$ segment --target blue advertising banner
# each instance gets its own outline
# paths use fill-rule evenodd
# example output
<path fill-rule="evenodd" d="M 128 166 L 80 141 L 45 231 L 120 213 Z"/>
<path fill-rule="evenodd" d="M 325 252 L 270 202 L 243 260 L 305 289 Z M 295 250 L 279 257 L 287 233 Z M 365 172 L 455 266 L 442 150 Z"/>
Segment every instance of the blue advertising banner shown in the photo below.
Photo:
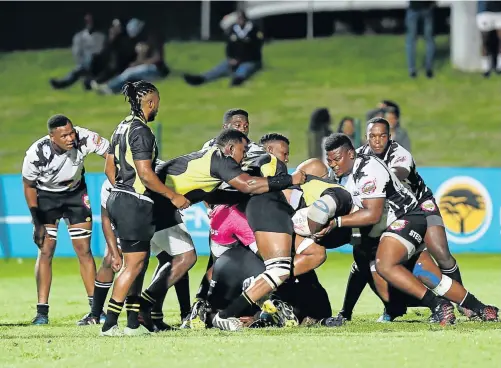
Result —
<path fill-rule="evenodd" d="M 434 193 L 445 223 L 450 248 L 453 253 L 471 252 L 484 253 L 501 253 L 501 186 L 501 169 L 493 168 L 421 168 L 419 172 Z M 25 258 L 37 256 L 37 248 L 32 240 L 32 230 L 31 219 L 24 197 L 21 175 L 0 175 L 0 258 Z M 101 229 L 100 212 L 100 189 L 105 178 L 104 174 L 91 173 L 85 175 L 94 219 L 92 242 L 93 255 L 102 256 L 106 245 Z M 193 238 L 198 254 L 205 255 L 209 254 L 208 239 L 209 226 L 205 207 L 201 204 L 197 204 L 184 211 L 183 216 L 187 227 Z M 71 257 L 75 255 L 64 221 L 60 221 L 58 239 L 55 256 Z M 351 252 L 351 246 L 347 245 L 333 251 Z"/>

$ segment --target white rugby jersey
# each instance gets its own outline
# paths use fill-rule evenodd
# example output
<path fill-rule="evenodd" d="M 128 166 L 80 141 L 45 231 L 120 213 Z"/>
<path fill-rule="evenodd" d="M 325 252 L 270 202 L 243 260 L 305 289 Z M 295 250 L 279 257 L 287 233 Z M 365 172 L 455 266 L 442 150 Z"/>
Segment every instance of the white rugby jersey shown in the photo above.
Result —
<path fill-rule="evenodd" d="M 84 171 L 84 158 L 90 153 L 95 153 L 102 156 L 108 151 L 109 145 L 109 141 L 98 134 L 87 129 L 75 126 L 76 136 L 75 147 L 61 154 L 56 153 L 53 147 L 49 135 L 45 136 L 33 143 L 27 151 L 23 162 L 22 173 L 23 177 L 30 181 L 36 182 L 37 189 L 46 191 L 55 192 L 70 191 L 78 187 L 81 181 Z"/>
<path fill-rule="evenodd" d="M 381 160 L 371 155 L 357 154 L 351 174 L 341 178 L 340 182 L 352 195 L 354 204 L 363 209 L 362 201 L 365 199 L 378 198 L 386 198 L 385 207 L 385 211 L 380 223 L 373 226 L 378 227 L 386 228 L 397 219 L 416 208 L 418 203 L 415 197 L 410 190 L 406 188 Z"/>
<path fill-rule="evenodd" d="M 417 171 L 416 166 L 411 153 L 395 141 L 390 140 L 386 151 L 382 160 L 390 169 L 400 167 L 406 169 L 409 173 L 408 177 L 402 183 L 409 188 L 417 199 L 419 203 L 421 203 L 433 197 L 433 192 L 426 185 L 424 181 Z M 357 149 L 357 153 L 370 154 L 374 154 L 368 143 Z"/>

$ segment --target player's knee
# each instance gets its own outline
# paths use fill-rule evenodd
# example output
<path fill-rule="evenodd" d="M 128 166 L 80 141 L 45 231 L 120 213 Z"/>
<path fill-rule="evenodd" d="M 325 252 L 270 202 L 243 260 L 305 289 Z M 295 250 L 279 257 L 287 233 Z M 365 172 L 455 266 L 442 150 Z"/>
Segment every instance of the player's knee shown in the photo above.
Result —
<path fill-rule="evenodd" d="M 432 226 L 427 229 L 425 237 L 425 241 L 427 248 L 429 252 L 437 262 L 440 268 L 448 269 L 454 267 L 456 262 L 451 253 L 448 244 L 444 228 L 440 226 Z"/>
<path fill-rule="evenodd" d="M 388 261 L 378 259 L 375 264 L 376 271 L 379 275 L 385 279 L 386 279 L 389 274 L 391 273 L 392 269 L 395 266 L 390 262 L 386 262 Z"/>
<path fill-rule="evenodd" d="M 90 244 L 87 244 L 80 242 L 74 244 L 74 249 L 78 257 L 82 259 L 83 258 L 87 258 L 92 257 L 92 253 L 91 251 Z"/>
<path fill-rule="evenodd" d="M 276 289 L 290 276 L 291 270 L 291 264 L 292 260 L 291 257 L 277 257 L 265 261 L 265 266 L 266 270 L 259 276 L 274 290 Z"/>
<path fill-rule="evenodd" d="M 186 252 L 176 256 L 177 257 L 179 257 L 179 262 L 183 264 L 186 268 L 190 268 L 195 264 L 197 260 L 197 256 L 195 250 L 191 250 L 191 251 Z"/>
<path fill-rule="evenodd" d="M 44 259 L 42 260 L 47 260 L 51 261 L 54 255 L 55 251 L 55 242 L 54 244 L 50 244 L 44 243 L 43 248 L 42 246 L 39 250 L 39 258 Z"/>
<path fill-rule="evenodd" d="M 104 257 L 101 264 L 100 268 L 109 269 L 111 269 L 112 257 L 111 253 L 107 252 Z"/>
<path fill-rule="evenodd" d="M 327 257 L 325 250 L 317 250 L 313 255 L 313 256 L 315 259 L 316 268 L 320 266 L 326 261 Z"/>

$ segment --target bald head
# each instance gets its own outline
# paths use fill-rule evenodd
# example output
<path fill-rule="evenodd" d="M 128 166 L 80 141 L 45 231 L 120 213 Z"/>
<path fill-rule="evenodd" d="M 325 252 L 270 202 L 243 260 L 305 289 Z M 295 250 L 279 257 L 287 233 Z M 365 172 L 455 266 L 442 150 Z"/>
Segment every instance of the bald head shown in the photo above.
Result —
<path fill-rule="evenodd" d="M 323 161 L 317 158 L 312 158 L 305 161 L 304 161 L 299 165 L 298 165 L 297 169 L 300 170 L 304 171 L 306 174 L 316 176 L 322 178 L 327 178 L 328 176 L 328 168 Z"/>

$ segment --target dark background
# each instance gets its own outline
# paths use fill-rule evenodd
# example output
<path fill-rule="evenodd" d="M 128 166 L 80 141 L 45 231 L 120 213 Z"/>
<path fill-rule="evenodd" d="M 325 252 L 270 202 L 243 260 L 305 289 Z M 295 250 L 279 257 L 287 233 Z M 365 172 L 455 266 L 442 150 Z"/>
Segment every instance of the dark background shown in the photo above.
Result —
<path fill-rule="evenodd" d="M 62 2 L 18 1 L 16 2 L 0 2 L 0 50 L 5 51 L 35 49 L 69 47 L 74 34 L 83 28 L 83 17 L 86 12 L 92 12 L 98 27 L 106 31 L 112 19 L 119 18 L 125 21 L 133 17 L 143 20 L 163 34 L 167 40 L 200 40 L 201 1 L 151 2 L 108 2 L 104 1 L 82 2 Z M 398 10 L 345 12 L 323 12 L 314 14 L 314 36 L 329 36 L 333 34 L 348 33 L 358 34 L 371 33 L 393 33 L 402 34 L 405 30 L 404 23 L 405 9 Z M 270 39 L 301 38 L 306 37 L 306 13 L 274 16 L 258 21 L 264 31 L 266 37 Z M 237 1 L 211 1 L 211 40 L 221 40 L 224 35 L 218 24 L 223 16 L 236 10 Z M 435 13 L 436 33 L 442 34 L 449 32 L 448 20 L 450 8 L 437 8 Z"/>

